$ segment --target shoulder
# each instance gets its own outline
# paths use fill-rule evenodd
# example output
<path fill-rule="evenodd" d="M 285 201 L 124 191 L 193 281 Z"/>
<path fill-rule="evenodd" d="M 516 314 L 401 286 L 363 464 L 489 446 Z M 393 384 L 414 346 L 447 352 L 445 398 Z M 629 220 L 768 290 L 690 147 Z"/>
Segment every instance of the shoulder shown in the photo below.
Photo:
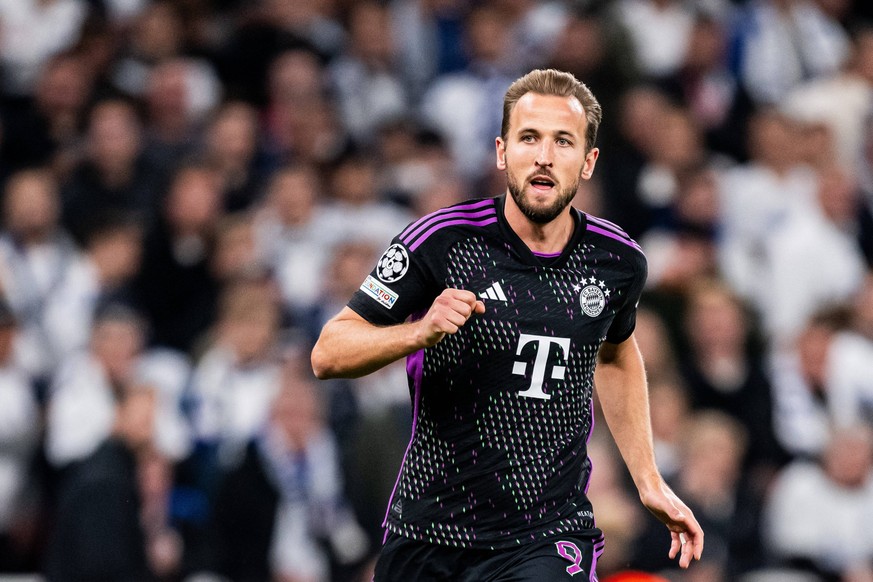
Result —
<path fill-rule="evenodd" d="M 459 239 L 482 234 L 483 230 L 498 222 L 498 214 L 495 197 L 470 200 L 440 209 L 412 222 L 394 240 L 414 254 L 421 249 L 431 249 L 446 246 Z"/>
<path fill-rule="evenodd" d="M 635 263 L 646 265 L 646 258 L 639 244 L 632 238 L 618 225 L 605 219 L 584 212 L 586 233 L 590 241 L 624 258 L 629 258 Z"/>

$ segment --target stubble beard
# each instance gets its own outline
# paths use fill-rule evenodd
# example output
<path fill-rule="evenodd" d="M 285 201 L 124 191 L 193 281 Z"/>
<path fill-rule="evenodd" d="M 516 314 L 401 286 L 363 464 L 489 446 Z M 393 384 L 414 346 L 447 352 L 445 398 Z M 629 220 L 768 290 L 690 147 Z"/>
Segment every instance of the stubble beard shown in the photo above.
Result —
<path fill-rule="evenodd" d="M 524 184 L 519 184 L 514 175 L 507 168 L 506 172 L 507 187 L 516 205 L 525 217 L 535 224 L 546 224 L 551 222 L 561 214 L 573 200 L 581 182 L 581 175 L 567 188 L 559 189 L 552 204 L 544 207 L 534 206 L 529 200 L 525 190 L 526 180 Z"/>

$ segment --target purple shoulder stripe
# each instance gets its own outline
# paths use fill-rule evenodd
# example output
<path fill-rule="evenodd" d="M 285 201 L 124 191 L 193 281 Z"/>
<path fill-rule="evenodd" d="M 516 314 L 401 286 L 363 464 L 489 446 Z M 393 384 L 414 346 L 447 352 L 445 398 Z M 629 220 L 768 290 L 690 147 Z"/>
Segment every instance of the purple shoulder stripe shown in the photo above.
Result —
<path fill-rule="evenodd" d="M 588 221 L 613 232 L 618 235 L 631 240 L 630 236 L 619 226 L 607 220 L 594 216 L 586 214 Z"/>
<path fill-rule="evenodd" d="M 587 227 L 588 231 L 594 232 L 613 239 L 632 247 L 641 252 L 643 251 L 640 246 L 633 240 L 629 238 L 621 236 L 611 231 L 589 223 Z"/>
<path fill-rule="evenodd" d="M 483 220 L 474 220 L 466 219 L 450 220 L 446 222 L 440 222 L 436 224 L 423 233 L 416 241 L 409 246 L 409 251 L 414 251 L 435 232 L 443 228 L 456 225 L 466 225 L 483 227 L 497 222 L 496 211 L 490 217 Z"/>
<path fill-rule="evenodd" d="M 401 235 L 400 241 L 408 245 L 421 233 L 435 224 L 438 224 L 451 219 L 467 219 L 471 220 L 491 216 L 496 216 L 496 211 L 492 208 L 486 208 L 486 209 L 473 212 L 471 211 L 460 211 L 441 214 L 430 219 L 421 224 L 414 230 L 407 235 Z"/>
<path fill-rule="evenodd" d="M 400 234 L 400 239 L 404 240 L 415 232 L 420 231 L 422 227 L 428 223 L 438 220 L 444 215 L 451 213 L 470 211 L 485 208 L 494 208 L 494 199 L 487 199 L 469 204 L 461 204 L 444 208 L 424 216 L 411 224 Z"/>

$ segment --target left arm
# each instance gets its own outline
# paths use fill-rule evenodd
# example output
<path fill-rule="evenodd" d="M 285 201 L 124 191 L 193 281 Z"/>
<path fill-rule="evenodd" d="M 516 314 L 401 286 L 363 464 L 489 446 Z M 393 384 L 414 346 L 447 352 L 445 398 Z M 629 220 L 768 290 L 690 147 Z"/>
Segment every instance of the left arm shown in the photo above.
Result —
<path fill-rule="evenodd" d="M 700 559 L 703 548 L 703 531 L 689 508 L 678 498 L 664 481 L 657 468 L 655 461 L 646 379 L 642 358 L 634 336 L 620 343 L 604 342 L 598 354 L 598 362 L 595 372 L 595 382 L 597 393 L 606 422 L 632 477 L 642 502 L 646 508 L 668 527 L 672 538 L 669 557 L 673 558 L 679 555 L 679 566 L 687 568 L 693 558 Z"/>

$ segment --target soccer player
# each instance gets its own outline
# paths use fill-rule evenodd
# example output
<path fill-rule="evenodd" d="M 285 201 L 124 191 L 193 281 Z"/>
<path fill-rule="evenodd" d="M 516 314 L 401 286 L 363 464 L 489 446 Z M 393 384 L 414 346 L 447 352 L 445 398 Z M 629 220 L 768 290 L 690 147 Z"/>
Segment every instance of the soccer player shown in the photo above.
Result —
<path fill-rule="evenodd" d="M 635 312 L 646 274 L 646 261 L 638 245 L 615 225 L 569 206 L 582 179 L 590 179 L 600 151 L 593 146 L 602 111 L 594 95 L 572 75 L 554 70 L 535 70 L 514 82 L 505 95 L 501 135 L 496 138 L 497 168 L 506 172 L 507 194 L 463 203 L 434 212 L 409 225 L 395 239 L 345 308 L 326 324 L 310 357 L 318 378 L 358 377 L 406 356 L 414 416 L 413 432 L 385 518 L 386 538 L 376 569 L 375 581 L 549 581 L 596 578 L 595 566 L 604 544 L 586 492 L 592 468 L 585 447 L 593 425 L 592 394 L 595 384 L 607 422 L 644 504 L 671 532 L 670 554 L 684 568 L 703 551 L 703 532 L 690 510 L 665 484 L 654 461 L 644 366 L 634 337 Z"/>

